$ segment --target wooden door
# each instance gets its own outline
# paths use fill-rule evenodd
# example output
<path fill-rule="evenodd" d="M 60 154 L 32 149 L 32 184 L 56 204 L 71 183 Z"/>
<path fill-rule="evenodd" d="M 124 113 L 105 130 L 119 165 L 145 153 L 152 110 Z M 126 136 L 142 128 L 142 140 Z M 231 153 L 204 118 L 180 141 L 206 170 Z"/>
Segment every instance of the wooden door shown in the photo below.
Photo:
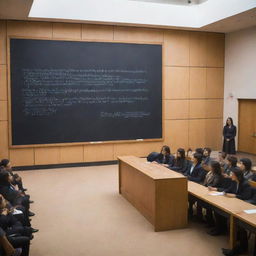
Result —
<path fill-rule="evenodd" d="M 256 100 L 252 100 L 248 99 L 249 100 L 240 99 L 239 102 L 239 126 L 238 147 L 238 151 L 254 154 L 256 154 Z"/>

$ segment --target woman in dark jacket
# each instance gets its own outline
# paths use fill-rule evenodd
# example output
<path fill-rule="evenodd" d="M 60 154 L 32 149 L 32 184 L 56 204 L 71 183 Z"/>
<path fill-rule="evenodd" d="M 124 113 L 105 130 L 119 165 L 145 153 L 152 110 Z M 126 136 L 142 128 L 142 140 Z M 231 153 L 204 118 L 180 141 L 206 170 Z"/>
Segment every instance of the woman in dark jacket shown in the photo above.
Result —
<path fill-rule="evenodd" d="M 175 171 L 180 172 L 184 174 L 187 170 L 189 166 L 190 162 L 190 161 L 187 160 L 185 156 L 185 150 L 182 148 L 180 148 L 177 150 L 176 157 L 173 162 L 173 165 L 168 167 L 170 168 L 170 169 Z"/>
<path fill-rule="evenodd" d="M 236 131 L 236 127 L 233 123 L 233 119 L 230 117 L 228 117 L 226 123 L 226 124 L 223 129 L 223 138 L 224 136 L 223 145 L 223 149 L 222 151 L 228 154 L 232 154 L 232 155 L 236 154 L 235 143 Z"/>
<path fill-rule="evenodd" d="M 155 161 L 156 162 L 163 165 L 167 167 L 173 165 L 174 156 L 171 154 L 171 150 L 170 150 L 169 146 L 164 145 L 162 148 L 160 153 L 157 157 Z"/>

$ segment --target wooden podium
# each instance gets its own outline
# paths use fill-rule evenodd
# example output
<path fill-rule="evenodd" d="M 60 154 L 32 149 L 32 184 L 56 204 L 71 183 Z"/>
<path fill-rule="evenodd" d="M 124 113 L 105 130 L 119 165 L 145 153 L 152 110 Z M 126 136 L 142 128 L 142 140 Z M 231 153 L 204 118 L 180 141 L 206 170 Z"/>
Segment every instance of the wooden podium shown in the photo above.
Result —
<path fill-rule="evenodd" d="M 188 192 L 187 185 L 187 179 L 182 175 L 160 165 L 148 162 L 146 159 L 140 158 L 133 156 L 124 156 L 118 157 L 119 165 L 119 193 L 123 195 L 135 208 L 139 210 L 154 227 L 155 231 L 162 231 L 183 228 L 187 227 Z"/>

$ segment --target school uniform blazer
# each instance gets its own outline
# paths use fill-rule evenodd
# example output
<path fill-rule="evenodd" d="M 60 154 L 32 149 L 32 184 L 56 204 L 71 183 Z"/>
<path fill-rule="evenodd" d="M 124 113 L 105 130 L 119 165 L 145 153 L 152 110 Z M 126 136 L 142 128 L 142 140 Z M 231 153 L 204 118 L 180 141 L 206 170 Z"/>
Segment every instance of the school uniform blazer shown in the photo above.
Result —
<path fill-rule="evenodd" d="M 236 197 L 239 199 L 243 200 L 247 200 L 251 198 L 252 196 L 252 189 L 248 182 L 246 180 L 241 183 L 240 182 L 238 187 L 237 189 L 237 184 L 236 182 L 232 182 L 230 186 L 230 187 L 223 191 L 226 193 L 229 193 L 236 194 Z"/>
<path fill-rule="evenodd" d="M 174 160 L 173 165 L 168 167 L 170 169 L 174 171 L 175 171 L 179 172 L 183 174 L 187 172 L 188 169 L 191 164 L 191 162 L 189 160 L 185 159 L 182 160 L 184 161 L 176 162 L 176 160 Z"/>
<path fill-rule="evenodd" d="M 20 197 L 19 192 L 16 190 L 11 188 L 11 185 L 7 185 L 3 186 L 0 186 L 0 194 L 2 194 L 4 198 L 8 201 L 13 205 L 15 205 L 17 198 Z"/>
<path fill-rule="evenodd" d="M 213 159 L 209 156 L 205 158 L 203 158 L 202 164 L 204 164 L 209 165 L 210 163 Z"/>
<path fill-rule="evenodd" d="M 197 164 L 194 168 L 191 174 L 190 171 L 192 166 L 192 162 L 189 168 L 188 168 L 186 173 L 184 175 L 188 177 L 188 180 L 193 181 L 198 183 L 202 183 L 204 180 L 207 172 L 202 168 L 201 164 Z"/>
<path fill-rule="evenodd" d="M 174 157 L 173 155 L 166 155 L 164 158 L 164 155 L 160 153 L 157 158 L 156 161 L 157 162 L 161 164 L 168 164 L 169 166 L 173 165 Z"/>

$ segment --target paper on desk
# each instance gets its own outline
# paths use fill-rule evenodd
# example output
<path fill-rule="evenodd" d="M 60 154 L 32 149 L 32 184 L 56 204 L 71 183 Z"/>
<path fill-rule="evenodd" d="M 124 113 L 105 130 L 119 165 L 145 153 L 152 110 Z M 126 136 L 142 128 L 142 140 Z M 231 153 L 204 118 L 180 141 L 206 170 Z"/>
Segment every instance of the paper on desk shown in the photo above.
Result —
<path fill-rule="evenodd" d="M 223 192 L 219 192 L 213 191 L 209 193 L 209 195 L 216 196 L 220 196 L 226 194 Z"/>
<path fill-rule="evenodd" d="M 250 209 L 248 210 L 244 210 L 245 213 L 250 214 L 255 214 L 256 213 L 256 209 Z"/>

